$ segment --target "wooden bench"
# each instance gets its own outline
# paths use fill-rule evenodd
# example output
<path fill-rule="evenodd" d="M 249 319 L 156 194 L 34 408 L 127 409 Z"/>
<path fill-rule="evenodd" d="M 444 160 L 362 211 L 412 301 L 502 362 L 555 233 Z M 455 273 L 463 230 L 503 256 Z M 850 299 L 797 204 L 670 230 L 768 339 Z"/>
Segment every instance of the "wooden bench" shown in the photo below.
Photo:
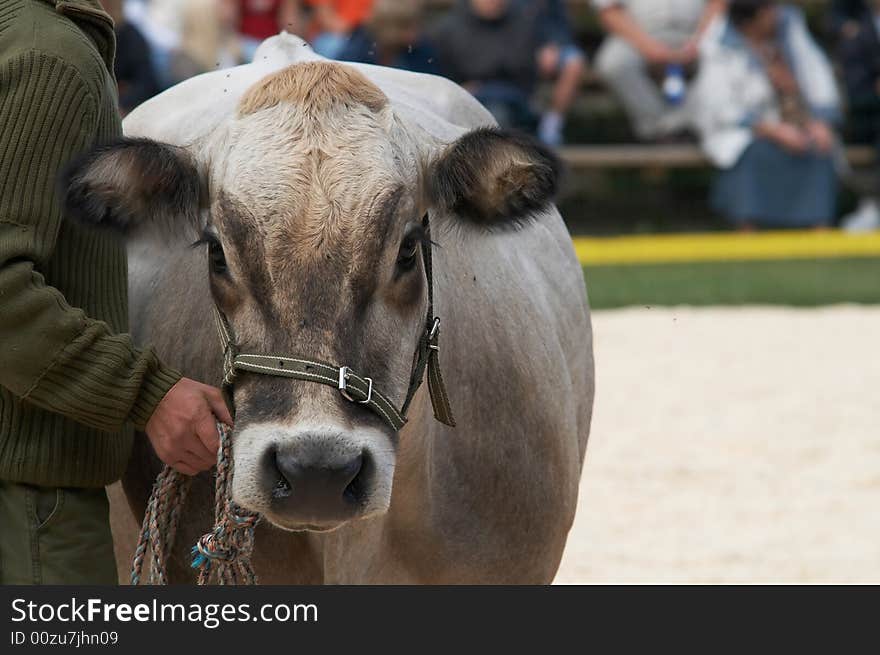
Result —
<path fill-rule="evenodd" d="M 572 170 L 653 168 L 657 169 L 686 168 L 701 168 L 710 166 L 710 162 L 696 145 L 663 145 L 624 144 L 620 145 L 577 145 L 567 146 L 560 149 L 560 156 Z M 853 168 L 863 168 L 871 166 L 876 163 L 875 149 L 869 146 L 850 146 L 846 148 L 846 157 Z"/>

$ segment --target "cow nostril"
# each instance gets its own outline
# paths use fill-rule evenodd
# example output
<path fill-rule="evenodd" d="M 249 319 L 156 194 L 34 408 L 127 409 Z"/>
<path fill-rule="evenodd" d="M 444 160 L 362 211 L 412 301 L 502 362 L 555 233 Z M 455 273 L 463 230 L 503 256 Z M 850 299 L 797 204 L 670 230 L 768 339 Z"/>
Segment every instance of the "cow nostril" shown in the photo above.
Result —
<path fill-rule="evenodd" d="M 370 463 L 368 458 L 365 454 L 361 454 L 350 464 L 351 473 L 351 477 L 350 481 L 343 491 L 343 496 L 346 501 L 353 504 L 359 504 L 363 501 L 366 494 L 366 480 Z"/>
<path fill-rule="evenodd" d="M 288 497 L 292 494 L 292 489 L 290 483 L 284 474 L 279 464 L 277 447 L 273 445 L 268 448 L 263 456 L 263 467 L 267 476 L 275 478 L 275 482 L 270 492 L 272 497 L 276 499 L 283 499 Z"/>
<path fill-rule="evenodd" d="M 363 455 L 360 454 L 341 469 L 341 475 L 352 480 L 357 476 L 361 469 L 363 464 Z"/>
<path fill-rule="evenodd" d="M 290 496 L 292 492 L 292 489 L 289 483 L 284 477 L 283 475 L 280 475 L 273 488 L 271 494 L 273 498 L 280 499 L 286 498 Z"/>
<path fill-rule="evenodd" d="M 348 459 L 331 463 L 321 458 L 316 461 L 310 457 L 295 453 L 277 450 L 271 455 L 273 466 L 273 485 L 270 492 L 273 499 L 284 502 L 287 509 L 296 508 L 300 511 L 329 514 L 350 511 L 363 503 L 368 491 L 365 475 L 366 463 L 365 456 L 362 452 Z"/>

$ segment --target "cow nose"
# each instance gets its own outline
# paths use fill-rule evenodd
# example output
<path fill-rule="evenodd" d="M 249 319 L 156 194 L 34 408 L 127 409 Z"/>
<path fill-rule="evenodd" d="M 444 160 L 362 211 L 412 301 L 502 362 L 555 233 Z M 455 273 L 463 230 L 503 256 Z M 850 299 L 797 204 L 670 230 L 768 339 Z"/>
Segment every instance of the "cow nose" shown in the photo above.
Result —
<path fill-rule="evenodd" d="M 362 453 L 332 461 L 311 461 L 301 454 L 278 451 L 275 455 L 275 464 L 279 477 L 273 495 L 274 500 L 283 506 L 283 512 L 291 518 L 296 518 L 304 522 L 322 522 L 349 518 L 356 511 L 361 499 L 361 492 L 358 481 L 364 467 L 364 457 Z"/>

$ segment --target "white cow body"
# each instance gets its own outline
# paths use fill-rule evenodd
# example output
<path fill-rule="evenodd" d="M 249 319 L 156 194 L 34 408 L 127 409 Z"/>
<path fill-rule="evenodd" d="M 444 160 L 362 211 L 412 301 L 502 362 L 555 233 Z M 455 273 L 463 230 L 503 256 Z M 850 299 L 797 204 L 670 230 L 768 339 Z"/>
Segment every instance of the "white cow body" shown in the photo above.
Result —
<path fill-rule="evenodd" d="M 484 233 L 440 225 L 434 238 L 436 311 L 443 321 L 441 360 L 458 426 L 453 430 L 434 421 L 425 387 L 417 395 L 400 440 L 389 511 L 383 515 L 353 522 L 329 533 L 288 533 L 266 525 L 258 531 L 254 563 L 262 582 L 307 583 L 547 583 L 553 580 L 576 509 L 578 485 L 589 432 L 594 385 L 591 327 L 583 275 L 559 212 L 554 208 L 518 231 Z M 217 384 L 220 357 L 210 316 L 210 298 L 202 272 L 187 255 L 134 241 L 131 245 L 130 277 L 133 332 L 186 375 Z M 184 146 L 202 139 L 233 118 L 244 91 L 273 71 L 318 58 L 298 37 L 283 35 L 270 39 L 258 50 L 254 64 L 206 74 L 178 85 L 134 111 L 125 121 L 125 134 Z M 451 142 L 473 128 L 493 124 L 491 116 L 463 90 L 444 79 L 358 64 L 357 68 L 386 94 L 396 115 L 440 141 Z M 135 514 L 141 510 L 156 468 L 142 448 L 137 451 L 124 485 Z M 184 518 L 180 552 L 210 526 L 210 485 L 205 483 Z M 115 512 L 118 539 L 121 509 L 116 495 Z M 125 538 L 130 544 L 132 521 Z"/>

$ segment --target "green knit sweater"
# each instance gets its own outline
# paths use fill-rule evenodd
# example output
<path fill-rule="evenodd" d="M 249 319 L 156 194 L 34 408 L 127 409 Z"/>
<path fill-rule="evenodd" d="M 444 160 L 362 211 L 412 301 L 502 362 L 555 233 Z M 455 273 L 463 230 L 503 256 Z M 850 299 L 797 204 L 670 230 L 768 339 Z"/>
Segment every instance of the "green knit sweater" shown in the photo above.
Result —
<path fill-rule="evenodd" d="M 132 447 L 132 427 L 143 428 L 160 400 L 181 376 L 163 366 L 152 351 L 138 351 L 127 332 L 127 267 L 124 246 L 118 237 L 64 221 L 56 187 L 59 171 L 73 158 L 94 144 L 121 136 L 112 69 L 115 45 L 112 22 L 95 0 L 0 0 L 0 479 L 50 486 L 100 487 L 121 477 Z"/>

